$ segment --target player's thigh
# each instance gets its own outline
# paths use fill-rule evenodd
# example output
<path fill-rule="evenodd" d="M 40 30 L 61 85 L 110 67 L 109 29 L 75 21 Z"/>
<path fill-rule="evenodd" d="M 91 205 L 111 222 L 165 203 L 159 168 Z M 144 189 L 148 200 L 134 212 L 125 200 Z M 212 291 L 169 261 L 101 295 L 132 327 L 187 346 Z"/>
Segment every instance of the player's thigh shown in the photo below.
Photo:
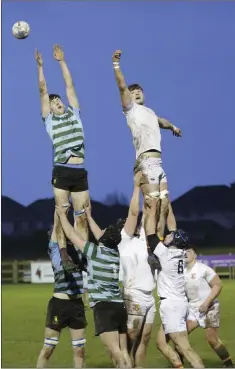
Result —
<path fill-rule="evenodd" d="M 111 353 L 111 354 L 118 349 L 120 349 L 119 331 L 112 331 L 110 332 L 104 332 L 99 335 L 102 342 L 107 348 Z"/>
<path fill-rule="evenodd" d="M 88 191 L 76 192 L 71 192 L 71 196 L 73 207 L 75 212 L 81 210 L 85 207 L 88 206 L 90 200 L 89 195 L 89 191 L 87 190 Z"/>
<path fill-rule="evenodd" d="M 47 308 L 46 322 L 45 326 L 49 329 L 60 333 L 62 329 L 63 329 L 68 326 L 67 306 L 69 302 L 68 300 L 64 300 L 53 297 L 52 297 L 49 302 Z"/>
<path fill-rule="evenodd" d="M 205 328 L 219 328 L 220 324 L 220 307 L 219 303 L 215 303 L 208 311 L 205 316 Z"/>
<path fill-rule="evenodd" d="M 77 331 L 85 332 L 85 327 L 86 329 L 87 323 L 85 313 L 84 303 L 82 297 L 78 299 L 74 300 L 69 303 L 66 314 L 67 314 L 68 318 L 68 325 L 69 329 L 71 329 Z"/>
<path fill-rule="evenodd" d="M 189 307 L 188 312 L 186 324 L 187 328 L 188 335 L 189 334 L 195 329 L 199 326 L 199 323 L 197 319 L 197 316 L 196 316 L 194 311 Z"/>
<path fill-rule="evenodd" d="M 188 334 L 189 334 L 199 326 L 198 322 L 195 320 L 191 320 L 187 319 L 186 323 L 187 329 Z"/>
<path fill-rule="evenodd" d="M 180 351 L 181 353 L 190 348 L 190 344 L 188 339 L 188 335 L 187 331 L 180 331 L 182 332 L 169 333 L 169 337 L 175 345 Z"/>
<path fill-rule="evenodd" d="M 160 348 L 166 345 L 169 341 L 169 335 L 165 335 L 165 333 L 162 325 L 161 325 L 157 333 L 156 340 L 157 347 Z"/>
<path fill-rule="evenodd" d="M 150 340 L 153 324 L 147 323 L 145 323 L 143 327 L 140 341 L 140 344 L 142 344 L 146 346 L 148 345 Z"/>
<path fill-rule="evenodd" d="M 54 187 L 53 189 L 55 201 L 56 205 L 61 205 L 68 204 L 69 202 L 69 200 L 70 192 L 65 190 Z"/>
<path fill-rule="evenodd" d="M 180 332 L 187 332 L 186 321 L 188 313 L 188 305 L 186 302 L 182 301 L 178 301 L 174 300 L 165 299 L 161 301 L 161 302 L 159 311 L 163 327 L 165 334 L 175 333 Z"/>

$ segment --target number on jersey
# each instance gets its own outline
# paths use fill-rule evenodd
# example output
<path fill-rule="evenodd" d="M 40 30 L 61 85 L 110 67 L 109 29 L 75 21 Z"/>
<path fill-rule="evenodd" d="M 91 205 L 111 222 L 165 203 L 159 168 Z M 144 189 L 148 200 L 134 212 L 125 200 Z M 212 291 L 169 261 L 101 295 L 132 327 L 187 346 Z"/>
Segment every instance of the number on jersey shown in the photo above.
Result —
<path fill-rule="evenodd" d="M 182 274 L 184 271 L 184 261 L 183 260 L 179 260 L 178 265 L 178 274 Z"/>

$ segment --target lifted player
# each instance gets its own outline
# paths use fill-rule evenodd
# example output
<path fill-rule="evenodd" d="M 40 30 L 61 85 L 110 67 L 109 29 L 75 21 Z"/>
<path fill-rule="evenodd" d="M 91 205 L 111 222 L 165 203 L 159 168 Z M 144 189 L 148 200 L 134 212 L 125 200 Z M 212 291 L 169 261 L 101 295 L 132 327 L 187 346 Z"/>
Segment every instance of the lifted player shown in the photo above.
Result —
<path fill-rule="evenodd" d="M 171 130 L 175 136 L 181 136 L 181 131 L 166 119 L 158 117 L 155 112 L 144 105 L 145 101 L 144 97 L 143 88 L 138 84 L 134 84 L 127 86 L 123 75 L 120 69 L 120 64 L 121 51 L 117 50 L 112 57 L 115 76 L 120 93 L 123 111 L 126 117 L 128 126 L 132 133 L 134 146 L 136 151 L 136 161 L 134 169 L 135 173 L 139 171 L 143 172 L 142 185 L 142 190 L 145 197 L 156 198 L 160 197 L 161 201 L 161 211 L 159 215 L 158 230 L 158 234 L 162 240 L 164 234 L 166 215 L 169 203 L 168 196 L 168 188 L 166 175 L 162 167 L 161 152 L 161 137 L 160 128 Z"/>
<path fill-rule="evenodd" d="M 66 86 L 66 92 L 69 105 L 67 109 L 58 94 L 48 94 L 46 82 L 43 71 L 43 62 L 42 57 L 37 50 L 35 55 L 38 66 L 38 73 L 42 118 L 46 129 L 52 141 L 54 150 L 54 166 L 52 176 L 52 181 L 56 205 L 60 205 L 67 204 L 71 195 L 74 211 L 75 223 L 85 240 L 88 236 L 88 231 L 86 218 L 83 209 L 88 204 L 89 200 L 87 173 L 84 166 L 84 135 L 82 122 L 80 116 L 80 108 L 78 100 L 71 75 L 64 58 L 64 53 L 59 45 L 54 45 L 54 58 L 58 61 L 62 71 Z M 68 269 L 73 269 L 74 265 L 70 263 L 66 249 L 66 240 L 59 220 L 57 227 L 58 242 L 61 251 L 61 255 L 64 267 Z"/>

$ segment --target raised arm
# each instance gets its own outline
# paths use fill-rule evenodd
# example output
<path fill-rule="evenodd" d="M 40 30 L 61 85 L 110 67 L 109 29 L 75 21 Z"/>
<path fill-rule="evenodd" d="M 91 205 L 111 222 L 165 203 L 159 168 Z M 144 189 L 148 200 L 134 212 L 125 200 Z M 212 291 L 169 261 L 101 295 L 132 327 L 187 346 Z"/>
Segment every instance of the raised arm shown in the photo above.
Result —
<path fill-rule="evenodd" d="M 89 206 L 85 208 L 85 210 L 89 226 L 93 234 L 97 241 L 99 240 L 103 233 L 102 231 L 93 218 L 91 214 L 91 207 L 89 204 Z"/>
<path fill-rule="evenodd" d="M 120 64 L 121 52 L 120 50 L 116 50 L 113 55 L 112 58 L 114 71 L 116 80 L 120 93 L 123 110 L 128 110 L 132 107 L 132 103 L 133 103 L 130 91 L 129 91 L 127 86 L 123 75 L 120 68 Z"/>
<path fill-rule="evenodd" d="M 175 126 L 168 120 L 164 118 L 158 117 L 158 121 L 160 128 L 164 129 L 168 129 L 172 131 L 174 136 L 181 137 L 182 135 L 181 130 Z"/>
<path fill-rule="evenodd" d="M 50 112 L 50 104 L 49 97 L 47 89 L 46 81 L 44 76 L 43 67 L 43 62 L 41 54 L 36 49 L 35 56 L 38 67 L 38 76 L 39 86 L 41 105 L 41 109 L 42 117 L 45 118 L 47 117 Z"/>
<path fill-rule="evenodd" d="M 67 208 L 63 206 L 56 206 L 56 210 L 61 222 L 62 227 L 66 236 L 72 243 L 75 247 L 79 249 L 83 252 L 84 248 L 86 244 L 86 241 L 85 241 L 77 234 L 72 226 L 69 222 L 66 215 L 68 208 Z"/>
<path fill-rule="evenodd" d="M 67 98 L 70 106 L 80 109 L 79 104 L 79 103 L 75 90 L 71 74 L 66 63 L 64 59 L 64 53 L 62 49 L 59 45 L 55 45 L 54 48 L 54 52 L 53 54 L 55 59 L 59 62 L 63 75 L 65 81 Z"/>
<path fill-rule="evenodd" d="M 136 228 L 138 219 L 140 204 L 140 183 L 142 176 L 142 172 L 139 172 L 135 175 L 134 180 L 134 188 L 132 197 L 130 203 L 128 215 L 127 219 L 125 223 L 124 228 L 125 231 L 130 237 L 134 235 Z"/>

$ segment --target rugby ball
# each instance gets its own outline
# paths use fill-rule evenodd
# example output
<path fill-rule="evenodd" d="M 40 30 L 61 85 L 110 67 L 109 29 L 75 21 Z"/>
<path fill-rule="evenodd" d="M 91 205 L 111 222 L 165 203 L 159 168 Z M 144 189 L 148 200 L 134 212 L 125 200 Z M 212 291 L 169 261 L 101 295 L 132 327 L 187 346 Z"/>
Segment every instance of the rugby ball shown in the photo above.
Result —
<path fill-rule="evenodd" d="M 24 21 L 20 21 L 18 22 L 17 22 L 13 25 L 12 30 L 14 37 L 16 37 L 18 39 L 24 39 L 28 37 L 30 32 L 30 27 L 28 23 Z"/>

